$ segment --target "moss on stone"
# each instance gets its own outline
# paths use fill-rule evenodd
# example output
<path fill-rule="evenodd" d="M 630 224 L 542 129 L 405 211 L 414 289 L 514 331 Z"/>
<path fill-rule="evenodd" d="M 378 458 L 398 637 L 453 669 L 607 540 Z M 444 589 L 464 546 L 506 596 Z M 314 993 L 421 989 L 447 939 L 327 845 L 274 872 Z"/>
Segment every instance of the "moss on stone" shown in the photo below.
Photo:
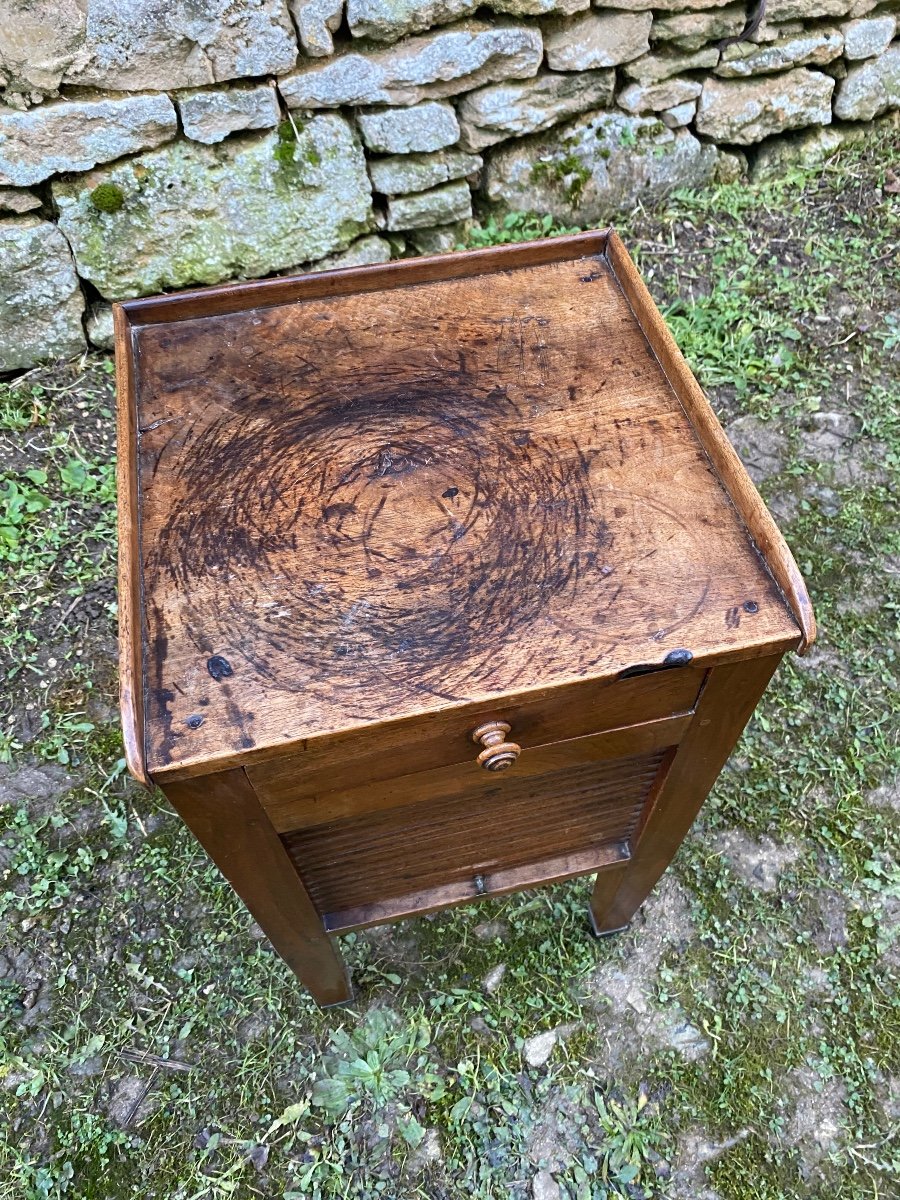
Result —
<path fill-rule="evenodd" d="M 79 181 L 57 181 L 52 185 L 61 227 L 75 252 L 81 273 L 108 299 L 151 293 L 169 287 L 214 283 L 238 275 L 257 277 L 342 250 L 372 223 L 371 193 L 364 158 L 346 121 L 331 114 L 308 117 L 296 136 L 291 122 L 257 137 L 227 139 L 217 149 L 181 140 L 93 175 L 91 185 L 112 181 L 122 189 L 127 202 L 115 220 L 103 214 L 90 202 L 90 187 Z M 328 167 L 312 165 L 332 145 L 339 151 Z"/>
<path fill-rule="evenodd" d="M 666 127 L 659 119 L 655 119 L 647 124 L 638 125 L 635 134 L 636 140 L 655 138 L 666 131 Z"/>
<path fill-rule="evenodd" d="M 303 122 L 287 119 L 277 126 L 277 139 L 273 153 L 277 164 L 279 180 L 289 185 L 295 186 L 305 183 L 304 168 L 321 166 L 322 158 L 311 137 L 301 137 L 304 131 Z"/>
<path fill-rule="evenodd" d="M 91 192 L 89 199 L 92 206 L 98 211 L 104 213 L 116 213 L 125 205 L 125 193 L 117 184 L 110 182 L 104 182 L 95 187 Z"/>
<path fill-rule="evenodd" d="M 583 193 L 585 185 L 591 177 L 591 170 L 574 152 L 570 151 L 560 158 L 540 161 L 533 166 L 531 172 L 532 179 L 536 181 L 543 179 L 561 186 L 566 198 L 573 204 L 577 204 Z"/>
<path fill-rule="evenodd" d="M 282 169 L 289 170 L 294 167 L 297 141 L 292 122 L 286 119 L 277 126 L 277 140 L 274 151 L 274 157 Z"/>
<path fill-rule="evenodd" d="M 342 244 L 348 244 L 357 238 L 357 237 L 370 231 L 373 224 L 371 220 L 363 222 L 353 218 L 349 218 L 340 222 L 337 228 L 337 236 Z"/>

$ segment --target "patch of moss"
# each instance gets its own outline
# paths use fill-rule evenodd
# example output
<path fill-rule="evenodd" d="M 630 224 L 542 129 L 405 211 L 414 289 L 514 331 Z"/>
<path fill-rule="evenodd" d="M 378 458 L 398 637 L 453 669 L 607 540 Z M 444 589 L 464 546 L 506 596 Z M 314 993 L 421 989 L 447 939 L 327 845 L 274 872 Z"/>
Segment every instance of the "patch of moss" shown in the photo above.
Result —
<path fill-rule="evenodd" d="M 292 185 L 302 183 L 304 166 L 317 167 L 321 165 L 322 159 L 320 153 L 309 138 L 301 140 L 300 136 L 304 129 L 303 122 L 286 119 L 280 123 L 277 129 L 277 140 L 274 152 L 274 156 L 278 165 L 278 172 L 283 181 Z"/>
<path fill-rule="evenodd" d="M 290 120 L 284 120 L 277 126 L 277 141 L 273 156 L 282 168 L 289 169 L 294 166 L 296 150 L 296 138 L 293 125 Z"/>
<path fill-rule="evenodd" d="M 570 151 L 558 159 L 540 161 L 533 166 L 531 172 L 532 179 L 538 181 L 542 179 L 561 186 L 568 201 L 573 204 L 577 204 L 582 196 L 585 186 L 591 175 L 590 170 L 577 155 Z"/>
<path fill-rule="evenodd" d="M 648 124 L 638 126 L 635 133 L 636 140 L 648 140 L 653 138 L 665 131 L 665 125 L 659 120 L 654 120 Z"/>
<path fill-rule="evenodd" d="M 361 221 L 353 218 L 346 218 L 339 223 L 336 232 L 336 244 L 342 247 L 348 246 L 359 237 L 372 231 L 372 220 Z"/>
<path fill-rule="evenodd" d="M 90 193 L 89 201 L 96 210 L 103 213 L 116 213 L 125 205 L 125 193 L 117 184 L 110 182 L 105 182 L 98 185 Z"/>

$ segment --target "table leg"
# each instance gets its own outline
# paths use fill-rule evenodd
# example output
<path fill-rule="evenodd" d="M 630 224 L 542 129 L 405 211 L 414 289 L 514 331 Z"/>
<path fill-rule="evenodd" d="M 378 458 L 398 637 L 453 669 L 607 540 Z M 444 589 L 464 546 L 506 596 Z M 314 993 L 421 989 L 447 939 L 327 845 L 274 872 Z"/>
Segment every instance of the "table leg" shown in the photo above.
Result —
<path fill-rule="evenodd" d="M 598 875 L 591 903 L 591 917 L 598 936 L 625 928 L 664 872 L 692 824 L 781 659 L 781 654 L 712 668 L 701 694 L 693 721 L 678 748 L 656 797 L 651 797 L 651 809 L 633 847 L 632 858 L 617 876 Z"/>
<path fill-rule="evenodd" d="M 352 991 L 344 962 L 326 931 L 301 879 L 260 802 L 245 772 L 240 768 L 184 781 L 168 783 L 164 790 L 170 801 L 248 908 L 276 950 L 322 1007 L 351 1000 Z"/>

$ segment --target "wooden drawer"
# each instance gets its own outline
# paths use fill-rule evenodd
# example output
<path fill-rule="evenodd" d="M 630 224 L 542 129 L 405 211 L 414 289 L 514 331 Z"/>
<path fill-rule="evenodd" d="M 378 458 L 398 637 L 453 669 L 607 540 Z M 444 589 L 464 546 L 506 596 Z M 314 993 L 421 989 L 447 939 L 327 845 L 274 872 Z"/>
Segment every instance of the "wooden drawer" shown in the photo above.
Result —
<path fill-rule="evenodd" d="M 525 749 L 514 767 L 503 773 L 483 770 L 472 755 L 464 762 L 383 780 L 377 780 L 347 788 L 325 788 L 319 792 L 296 791 L 261 797 L 275 829 L 283 834 L 356 816 L 423 803 L 476 799 L 488 806 L 526 779 L 597 762 L 654 752 L 679 743 L 689 724 L 691 715 L 686 714 Z"/>
<path fill-rule="evenodd" d="M 328 929 L 344 929 L 477 896 L 501 893 L 521 886 L 626 861 L 647 803 L 671 756 L 662 745 L 652 751 L 524 776 L 509 776 L 468 792 L 420 795 L 407 805 L 344 817 L 285 835 L 283 841 Z"/>
<path fill-rule="evenodd" d="M 484 774 L 473 765 L 477 753 L 470 732 L 489 717 L 507 721 L 511 727 L 510 738 L 523 747 L 523 757 L 512 773 L 518 775 L 537 748 L 691 712 L 705 677 L 704 668 L 687 666 L 619 680 L 579 682 L 562 688 L 506 698 L 495 704 L 474 706 L 360 730 L 323 741 L 311 742 L 304 751 L 245 768 L 253 787 L 280 832 L 295 828 L 291 814 L 303 809 L 305 799 L 369 788 L 375 784 L 433 772 L 456 765 L 461 766 L 460 783 L 465 783 L 471 774 Z M 431 782 L 441 784 L 445 777 L 440 775 Z"/>

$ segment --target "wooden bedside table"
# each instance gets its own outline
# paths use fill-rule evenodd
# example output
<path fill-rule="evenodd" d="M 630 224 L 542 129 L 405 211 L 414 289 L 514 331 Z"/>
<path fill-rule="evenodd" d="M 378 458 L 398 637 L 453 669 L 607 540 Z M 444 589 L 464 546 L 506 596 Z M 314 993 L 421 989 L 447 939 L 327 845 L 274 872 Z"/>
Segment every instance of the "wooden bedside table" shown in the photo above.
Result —
<path fill-rule="evenodd" d="M 806 648 L 816 632 L 806 589 L 786 545 L 678 351 L 618 237 L 610 232 L 127 302 L 115 308 L 119 396 L 121 699 L 128 764 L 137 779 L 160 786 L 297 975 L 323 1005 L 351 995 L 344 965 L 329 935 L 570 876 L 598 872 L 590 913 L 598 934 L 623 928 L 668 865 L 785 651 Z"/>

